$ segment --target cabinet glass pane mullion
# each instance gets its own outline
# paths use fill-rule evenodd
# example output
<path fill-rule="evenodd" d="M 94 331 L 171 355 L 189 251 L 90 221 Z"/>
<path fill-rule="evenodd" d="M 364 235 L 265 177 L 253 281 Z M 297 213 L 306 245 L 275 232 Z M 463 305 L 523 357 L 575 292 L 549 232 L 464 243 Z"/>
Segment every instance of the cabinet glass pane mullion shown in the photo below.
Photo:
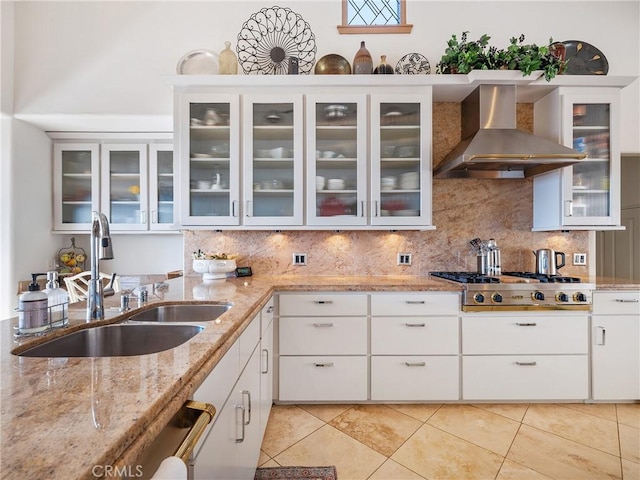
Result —
<path fill-rule="evenodd" d="M 290 103 L 263 103 L 257 102 L 252 105 L 252 116 L 253 122 L 251 136 L 253 140 L 253 153 L 251 165 L 253 198 L 249 213 L 250 217 L 292 217 L 294 213 L 294 181 L 295 177 L 294 154 L 294 105 Z"/>
<path fill-rule="evenodd" d="M 141 165 L 140 152 L 137 150 L 125 151 L 127 150 L 109 151 L 109 182 L 110 222 L 116 224 L 125 224 L 140 223 L 141 201 L 140 197 L 142 180 L 141 175 Z"/>
<path fill-rule="evenodd" d="M 573 107 L 573 123 L 572 128 L 574 149 L 587 154 L 587 159 L 573 166 L 572 191 L 572 215 L 579 217 L 606 217 L 611 215 L 610 193 L 611 143 L 610 105 L 605 103 L 575 103 Z"/>
<path fill-rule="evenodd" d="M 189 159 L 189 215 L 204 217 L 211 216 L 228 217 L 231 213 L 230 208 L 231 204 L 229 187 L 230 177 L 230 127 L 229 123 L 230 107 L 229 103 L 190 103 Z"/>

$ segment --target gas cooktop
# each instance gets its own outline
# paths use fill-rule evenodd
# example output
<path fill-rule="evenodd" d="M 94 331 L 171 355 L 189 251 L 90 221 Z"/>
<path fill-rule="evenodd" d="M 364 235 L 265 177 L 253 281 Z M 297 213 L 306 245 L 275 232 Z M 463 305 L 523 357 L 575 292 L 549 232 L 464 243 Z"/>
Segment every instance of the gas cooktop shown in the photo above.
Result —
<path fill-rule="evenodd" d="M 499 276 L 489 276 L 471 272 L 431 272 L 431 276 L 462 284 L 462 308 L 466 311 L 549 310 L 590 310 L 592 301 L 592 291 L 596 288 L 593 284 L 581 282 L 580 278 L 556 275 L 552 276 L 526 272 L 504 272 Z"/>
<path fill-rule="evenodd" d="M 461 283 L 479 284 L 494 283 L 512 283 L 513 279 L 500 278 L 500 276 L 491 276 L 470 272 L 431 272 L 431 275 L 437 277 Z M 502 272 L 502 276 L 515 277 L 529 280 L 533 280 L 542 283 L 582 283 L 579 277 L 569 277 L 558 275 L 549 275 L 530 272 Z"/>

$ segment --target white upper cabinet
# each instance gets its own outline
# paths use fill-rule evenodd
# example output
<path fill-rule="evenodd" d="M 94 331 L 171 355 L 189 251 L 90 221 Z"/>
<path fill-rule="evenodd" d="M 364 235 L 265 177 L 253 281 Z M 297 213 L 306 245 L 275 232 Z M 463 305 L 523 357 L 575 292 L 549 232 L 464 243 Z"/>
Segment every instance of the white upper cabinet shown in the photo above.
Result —
<path fill-rule="evenodd" d="M 101 208 L 109 220 L 111 227 L 115 230 L 147 230 L 148 218 L 148 195 L 147 148 L 146 144 L 102 144 L 101 149 Z"/>
<path fill-rule="evenodd" d="M 54 176 L 53 201 L 54 231 L 89 231 L 92 223 L 92 211 L 99 211 L 100 200 L 99 196 L 100 174 L 100 152 L 98 143 L 55 143 L 53 147 Z"/>
<path fill-rule="evenodd" d="M 243 135 L 243 185 L 242 224 L 247 225 L 277 226 L 303 224 L 303 102 L 302 95 L 245 95 L 243 99 L 242 131 Z"/>
<path fill-rule="evenodd" d="M 177 153 L 179 159 L 181 179 L 181 224 L 186 225 L 240 225 L 240 128 L 239 95 L 188 94 L 181 96 L 176 104 L 175 116 L 176 120 L 175 131 L 178 146 Z"/>
<path fill-rule="evenodd" d="M 547 173 L 534 178 L 534 230 L 555 230 L 562 229 L 603 230 L 620 228 L 620 177 L 619 122 L 620 112 L 619 89 L 597 88 L 559 88 L 546 96 L 535 104 L 534 116 L 536 133 L 557 141 L 564 145 L 587 154 L 587 158 L 577 164 Z"/>
<path fill-rule="evenodd" d="M 307 95 L 307 225 L 351 226 L 365 226 L 368 222 L 366 204 L 368 197 L 367 166 L 367 95 L 324 94 L 324 95 Z"/>
<path fill-rule="evenodd" d="M 175 229 L 174 217 L 175 167 L 172 144 L 156 140 L 134 141 L 135 134 L 131 139 L 124 133 L 118 141 L 106 141 L 82 142 L 63 135 L 66 140 L 54 142 L 54 231 L 67 232 L 90 232 L 92 220 L 92 211 L 100 211 L 108 217 L 111 231 L 166 231 Z"/>
<path fill-rule="evenodd" d="M 371 96 L 371 224 L 404 226 L 411 225 L 431 226 L 431 189 L 432 175 L 431 120 L 432 114 L 431 89 L 425 89 L 419 93 L 407 94 L 380 94 Z"/>

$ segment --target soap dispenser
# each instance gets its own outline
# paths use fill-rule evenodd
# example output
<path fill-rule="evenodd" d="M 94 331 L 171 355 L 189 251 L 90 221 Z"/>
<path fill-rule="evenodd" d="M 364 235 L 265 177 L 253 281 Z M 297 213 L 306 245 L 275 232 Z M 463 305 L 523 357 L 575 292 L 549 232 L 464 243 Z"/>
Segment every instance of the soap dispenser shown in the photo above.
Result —
<path fill-rule="evenodd" d="M 52 327 L 62 327 L 68 324 L 68 313 L 69 297 L 67 291 L 59 286 L 58 276 L 58 272 L 54 271 L 47 271 L 47 284 L 43 292 L 47 294 L 48 299 L 49 319 Z"/>
<path fill-rule="evenodd" d="M 18 301 L 18 334 L 32 335 L 41 332 L 49 327 L 48 297 L 46 293 L 40 291 L 37 281 L 37 277 L 45 273 L 32 273 L 32 282 L 28 287 L 28 291 L 20 295 Z"/>

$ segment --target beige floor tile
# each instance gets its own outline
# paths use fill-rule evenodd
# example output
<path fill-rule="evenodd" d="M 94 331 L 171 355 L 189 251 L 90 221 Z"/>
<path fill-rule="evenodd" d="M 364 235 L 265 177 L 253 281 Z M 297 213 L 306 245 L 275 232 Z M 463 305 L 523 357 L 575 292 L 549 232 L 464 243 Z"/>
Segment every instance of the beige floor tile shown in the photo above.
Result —
<path fill-rule="evenodd" d="M 472 404 L 475 406 L 503 416 L 519 422 L 521 422 L 525 414 L 529 404 Z"/>
<path fill-rule="evenodd" d="M 518 430 L 520 423 L 505 417 L 471 405 L 443 405 L 426 423 L 500 455 L 505 456 Z"/>
<path fill-rule="evenodd" d="M 620 439 L 621 457 L 636 463 L 640 463 L 640 430 L 623 424 L 618 425 Z"/>
<path fill-rule="evenodd" d="M 261 448 L 257 465 L 260 466 L 262 466 L 271 459 Z"/>
<path fill-rule="evenodd" d="M 579 412 L 596 416 L 615 422 L 617 421 L 616 412 L 616 404 L 561 404 L 564 406 L 573 410 L 579 411 Z"/>
<path fill-rule="evenodd" d="M 368 480 L 424 480 L 424 477 L 421 476 L 390 459 L 389 459 L 377 470 L 370 476 Z"/>
<path fill-rule="evenodd" d="M 296 406 L 290 405 L 277 405 L 272 408 L 262 445 L 262 450 L 272 458 L 311 433 L 324 425 L 324 423 L 316 417 Z"/>
<path fill-rule="evenodd" d="M 628 461 L 629 460 L 622 459 L 622 463 L 623 477 L 624 480 L 636 480 L 640 479 L 640 464 Z"/>
<path fill-rule="evenodd" d="M 617 456 L 620 455 L 617 427 L 616 423 L 591 415 L 585 414 L 561 405 L 545 404 L 535 404 L 530 406 L 522 422 L 539 429 L 582 444 Z"/>
<path fill-rule="evenodd" d="M 636 428 L 640 429 L 640 404 L 636 403 L 636 404 L 616 404 L 618 418 L 618 422 Z"/>
<path fill-rule="evenodd" d="M 300 404 L 299 407 L 317 417 L 325 422 L 329 422 L 339 415 L 343 413 L 354 405 L 330 405 L 308 404 Z"/>
<path fill-rule="evenodd" d="M 421 421 L 425 422 L 442 406 L 439 404 L 388 404 L 387 406 Z"/>
<path fill-rule="evenodd" d="M 273 458 L 282 465 L 336 465 L 337 475 L 340 480 L 365 480 L 386 460 L 384 456 L 355 440 L 347 435 L 328 425 L 326 425 Z"/>
<path fill-rule="evenodd" d="M 331 421 L 329 424 L 387 457 L 393 454 L 423 423 L 418 420 L 408 416 L 384 405 L 356 405 Z"/>
<path fill-rule="evenodd" d="M 430 480 L 473 480 L 494 479 L 499 470 L 502 463 L 502 457 L 429 425 L 425 424 L 402 446 L 393 455 L 391 459 Z"/>
<path fill-rule="evenodd" d="M 621 467 L 620 458 L 606 453 L 523 424 L 520 429 L 507 455 L 508 459 L 528 467 L 547 476 L 558 479 L 600 480 L 605 478 L 611 480 L 621 478 Z"/>
<path fill-rule="evenodd" d="M 258 467 L 264 468 L 278 467 L 282 466 L 275 461 L 276 460 L 270 459 L 268 461 Z"/>
<path fill-rule="evenodd" d="M 522 465 L 511 461 L 506 458 L 496 479 L 497 480 L 548 480 L 551 478 Z"/>

